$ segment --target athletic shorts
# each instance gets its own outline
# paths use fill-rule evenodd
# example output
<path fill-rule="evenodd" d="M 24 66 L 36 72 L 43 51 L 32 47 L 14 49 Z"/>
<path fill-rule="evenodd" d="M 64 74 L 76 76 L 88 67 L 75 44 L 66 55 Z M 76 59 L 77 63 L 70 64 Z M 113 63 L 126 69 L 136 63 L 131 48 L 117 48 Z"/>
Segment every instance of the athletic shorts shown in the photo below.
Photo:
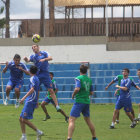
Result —
<path fill-rule="evenodd" d="M 23 80 L 16 81 L 10 80 L 9 80 L 7 84 L 7 86 L 11 86 L 13 88 L 11 89 L 18 88 L 20 89 L 21 88 L 23 84 Z"/>
<path fill-rule="evenodd" d="M 119 98 L 119 95 L 116 95 L 116 103 Z"/>
<path fill-rule="evenodd" d="M 89 104 L 78 103 L 74 103 L 74 104 L 71 110 L 70 115 L 70 116 L 78 118 L 76 117 L 80 117 L 80 113 L 82 113 L 84 117 L 90 117 Z"/>
<path fill-rule="evenodd" d="M 40 81 L 40 85 L 43 84 L 44 84 L 44 86 L 48 89 L 49 88 L 53 88 L 51 79 L 48 72 L 42 72 L 37 75 Z"/>
<path fill-rule="evenodd" d="M 34 108 L 35 109 L 37 105 L 37 103 L 29 102 L 25 102 L 24 108 L 23 109 L 20 115 L 20 117 L 24 118 L 25 119 L 33 119 Z"/>
<path fill-rule="evenodd" d="M 131 112 L 132 108 L 132 106 L 131 99 L 129 98 L 125 99 L 122 100 L 118 99 L 116 104 L 115 109 L 120 110 L 122 108 L 124 108 L 125 112 Z"/>
<path fill-rule="evenodd" d="M 49 99 L 47 96 L 43 101 L 47 103 L 51 103 L 50 102 L 54 105 L 56 104 L 54 102 L 53 99 Z"/>

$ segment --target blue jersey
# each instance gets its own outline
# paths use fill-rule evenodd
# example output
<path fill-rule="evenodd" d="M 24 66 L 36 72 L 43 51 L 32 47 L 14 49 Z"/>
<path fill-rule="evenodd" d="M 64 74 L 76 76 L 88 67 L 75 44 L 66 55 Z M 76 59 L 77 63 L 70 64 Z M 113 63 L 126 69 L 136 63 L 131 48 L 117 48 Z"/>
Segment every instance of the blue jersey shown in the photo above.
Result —
<path fill-rule="evenodd" d="M 18 63 L 20 64 L 16 66 L 14 62 L 15 61 L 11 61 L 8 65 L 8 69 L 10 70 L 10 78 L 11 80 L 15 80 L 18 81 L 23 79 L 23 71 L 16 67 L 22 67 L 23 69 L 28 71 L 28 70 L 25 64 L 22 63 Z"/>
<path fill-rule="evenodd" d="M 29 90 L 33 87 L 34 88 L 34 92 L 31 94 L 26 98 L 26 102 L 32 102 L 37 103 L 38 99 L 39 85 L 39 80 L 37 76 L 32 76 L 30 79 Z"/>
<path fill-rule="evenodd" d="M 49 65 L 48 61 L 40 62 L 39 63 L 40 59 L 48 58 L 49 54 L 49 53 L 44 51 L 40 51 L 39 54 L 35 54 L 30 56 L 30 61 L 33 62 L 38 69 L 39 72 L 44 72 L 45 71 L 46 72 L 47 71 L 48 73 Z"/>
<path fill-rule="evenodd" d="M 123 87 L 127 87 L 127 91 L 125 91 L 121 89 L 120 90 L 120 95 L 119 99 L 123 99 L 130 98 L 130 90 L 131 86 L 137 87 L 136 86 L 136 85 L 132 79 L 128 78 L 126 79 L 122 79 L 121 82 L 120 86 Z"/>

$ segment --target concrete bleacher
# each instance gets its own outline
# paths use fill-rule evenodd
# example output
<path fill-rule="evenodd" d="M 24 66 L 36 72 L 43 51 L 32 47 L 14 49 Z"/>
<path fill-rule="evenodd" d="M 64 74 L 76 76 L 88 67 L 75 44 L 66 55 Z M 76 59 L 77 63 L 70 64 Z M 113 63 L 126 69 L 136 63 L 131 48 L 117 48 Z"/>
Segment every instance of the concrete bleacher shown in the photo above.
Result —
<path fill-rule="evenodd" d="M 105 88 L 108 83 L 112 81 L 113 78 L 119 74 L 121 74 L 122 69 L 125 68 L 129 68 L 130 70 L 130 75 L 138 85 L 138 78 L 136 74 L 137 73 L 137 69 L 140 68 L 140 64 L 138 63 L 104 63 L 102 64 L 90 64 L 90 74 L 93 82 L 94 90 L 94 94 L 91 98 L 91 102 L 96 103 L 115 103 L 116 99 L 114 96 L 115 86 L 115 84 L 110 87 L 109 87 L 108 91 L 105 91 Z M 75 83 L 74 78 L 79 75 L 79 70 L 80 64 L 50 64 L 50 71 L 54 72 L 54 79 L 56 80 L 58 87 L 59 91 L 58 92 L 58 99 L 60 103 L 72 103 L 74 102 L 71 98 L 72 93 L 74 89 Z M 139 91 L 134 88 L 132 88 L 131 93 L 132 97 L 132 101 L 136 103 L 140 102 L 140 91 Z M 29 76 L 25 75 L 23 88 L 22 86 L 21 91 L 21 98 L 26 94 L 28 90 Z M 5 90 L 9 77 L 9 71 L 6 71 L 8 72 L 2 75 L 3 81 L 4 94 L 5 94 Z M 39 99 L 40 103 L 46 95 L 47 92 L 44 86 L 41 86 L 40 91 L 40 95 Z M 10 95 L 11 100 L 10 103 L 14 103 L 15 101 L 15 95 L 13 90 Z M 2 92 L 1 81 L 0 84 L 0 103 L 2 103 Z M 2 68 L 4 67 L 2 64 Z M 30 66 L 29 64 L 28 67 Z"/>

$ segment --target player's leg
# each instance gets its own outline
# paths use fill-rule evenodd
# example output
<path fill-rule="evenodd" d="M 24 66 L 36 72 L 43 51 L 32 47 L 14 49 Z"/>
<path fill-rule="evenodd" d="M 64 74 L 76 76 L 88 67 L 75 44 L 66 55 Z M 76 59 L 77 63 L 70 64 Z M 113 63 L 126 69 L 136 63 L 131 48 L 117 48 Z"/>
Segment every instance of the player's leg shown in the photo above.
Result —
<path fill-rule="evenodd" d="M 49 91 L 52 98 L 56 106 L 56 108 L 59 112 L 61 110 L 58 104 L 58 103 L 54 90 L 52 88 L 48 88 L 48 92 Z"/>
<path fill-rule="evenodd" d="M 47 121 L 45 120 L 50 119 L 50 117 L 46 108 L 45 105 L 48 105 L 50 101 L 49 100 L 47 97 L 42 101 L 41 105 L 42 109 L 44 112 L 46 116 L 45 117 L 43 121 Z"/>
<path fill-rule="evenodd" d="M 20 89 L 19 88 L 15 88 L 15 92 L 16 98 L 15 108 L 18 108 L 19 106 L 19 101 L 20 93 Z"/>
<path fill-rule="evenodd" d="M 68 133 L 68 139 L 66 140 L 71 140 L 72 138 L 73 133 L 75 128 L 75 123 L 76 117 L 70 116 L 69 120 Z"/>
<path fill-rule="evenodd" d="M 63 110 L 61 109 L 59 112 L 65 117 L 65 121 L 68 122 L 69 120 L 69 118 Z M 52 99 L 51 102 L 52 103 L 54 107 L 56 107 L 54 101 Z"/>
<path fill-rule="evenodd" d="M 22 111 L 20 115 L 20 118 L 23 118 L 19 121 L 22 121 L 20 122 L 27 125 L 35 131 L 36 131 L 37 135 L 37 140 L 40 140 L 40 138 L 43 134 L 43 132 L 38 129 L 37 128 L 34 124 L 29 121 L 29 119 L 33 119 L 34 108 L 35 109 L 36 108 L 36 104 L 30 102 L 26 102 Z"/>
<path fill-rule="evenodd" d="M 117 100 L 115 107 L 115 109 L 113 115 L 112 122 L 110 126 L 110 129 L 113 129 L 114 128 L 116 119 L 119 111 L 123 106 L 121 102 L 119 101 L 121 100 Z"/>
<path fill-rule="evenodd" d="M 22 133 L 22 136 L 20 140 L 27 140 L 26 135 L 25 123 L 23 123 L 23 118 L 21 116 L 20 119 L 19 119 Z"/>
<path fill-rule="evenodd" d="M 72 136 L 75 128 L 75 121 L 79 116 L 80 118 L 80 114 L 82 110 L 83 109 L 81 104 L 79 103 L 74 103 L 74 104 L 71 110 L 69 120 L 68 133 L 68 135 L 67 140 L 72 140 Z"/>
<path fill-rule="evenodd" d="M 119 123 L 119 119 L 120 111 L 118 111 L 118 112 L 115 123 L 119 124 L 117 123 Z M 119 99 L 119 95 L 116 95 L 116 104 L 118 99 Z"/>
<path fill-rule="evenodd" d="M 119 123 L 119 119 L 120 111 L 118 111 L 118 113 L 116 117 L 116 123 L 118 124 Z"/>
<path fill-rule="evenodd" d="M 92 136 L 92 140 L 97 140 L 96 136 L 95 129 L 94 125 L 91 120 L 90 117 L 84 117 L 84 119 L 88 126 L 91 132 Z"/>
<path fill-rule="evenodd" d="M 133 107 L 132 108 L 131 113 L 133 116 L 134 119 L 135 117 L 135 113 Z"/>
<path fill-rule="evenodd" d="M 140 102 L 138 105 L 138 109 L 139 115 L 138 113 L 138 118 L 140 121 Z"/>
<path fill-rule="evenodd" d="M 57 111 L 60 111 L 61 109 L 58 104 L 56 96 L 52 86 L 52 82 L 50 78 L 49 73 L 45 73 L 45 76 L 43 78 L 39 78 L 40 82 L 40 86 L 42 82 L 48 91 L 49 91 L 52 98 L 56 106 Z"/>
<path fill-rule="evenodd" d="M 15 89 L 16 101 L 15 108 L 18 108 L 20 104 L 19 102 L 20 96 L 20 90 L 23 84 L 23 81 L 21 80 L 19 81 L 15 81 Z"/>
<path fill-rule="evenodd" d="M 89 104 L 85 104 L 82 110 L 82 113 L 84 117 L 85 122 L 86 122 L 91 132 L 92 136 L 92 140 L 98 140 L 96 137 L 95 128 L 93 123 L 91 122 L 90 117 Z"/>
<path fill-rule="evenodd" d="M 13 88 L 13 82 L 10 80 L 9 80 L 6 87 L 6 98 L 4 104 L 4 105 L 8 105 L 8 102 L 10 98 L 10 96 L 9 98 L 10 92 Z"/>
<path fill-rule="evenodd" d="M 132 128 L 134 128 L 136 125 L 136 121 L 134 121 L 135 117 L 134 119 L 134 115 L 133 117 L 131 110 L 132 112 L 132 106 L 131 99 L 129 99 L 125 101 L 124 104 L 124 109 L 126 113 L 127 117 L 128 116 L 132 123 L 130 126 Z"/>

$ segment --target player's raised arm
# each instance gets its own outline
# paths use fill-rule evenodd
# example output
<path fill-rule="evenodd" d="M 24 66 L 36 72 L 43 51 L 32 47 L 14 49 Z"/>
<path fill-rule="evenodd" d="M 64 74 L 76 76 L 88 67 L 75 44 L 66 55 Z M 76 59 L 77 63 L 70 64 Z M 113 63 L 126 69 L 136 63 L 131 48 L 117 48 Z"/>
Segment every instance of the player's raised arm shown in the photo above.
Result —
<path fill-rule="evenodd" d="M 113 79 L 105 88 L 106 91 L 113 83 L 115 83 Z"/>
<path fill-rule="evenodd" d="M 25 56 L 23 60 L 27 63 L 30 62 L 30 59 L 26 57 Z"/>
<path fill-rule="evenodd" d="M 7 71 L 9 62 L 6 62 L 6 66 L 4 68 L 2 72 L 5 73 Z"/>

